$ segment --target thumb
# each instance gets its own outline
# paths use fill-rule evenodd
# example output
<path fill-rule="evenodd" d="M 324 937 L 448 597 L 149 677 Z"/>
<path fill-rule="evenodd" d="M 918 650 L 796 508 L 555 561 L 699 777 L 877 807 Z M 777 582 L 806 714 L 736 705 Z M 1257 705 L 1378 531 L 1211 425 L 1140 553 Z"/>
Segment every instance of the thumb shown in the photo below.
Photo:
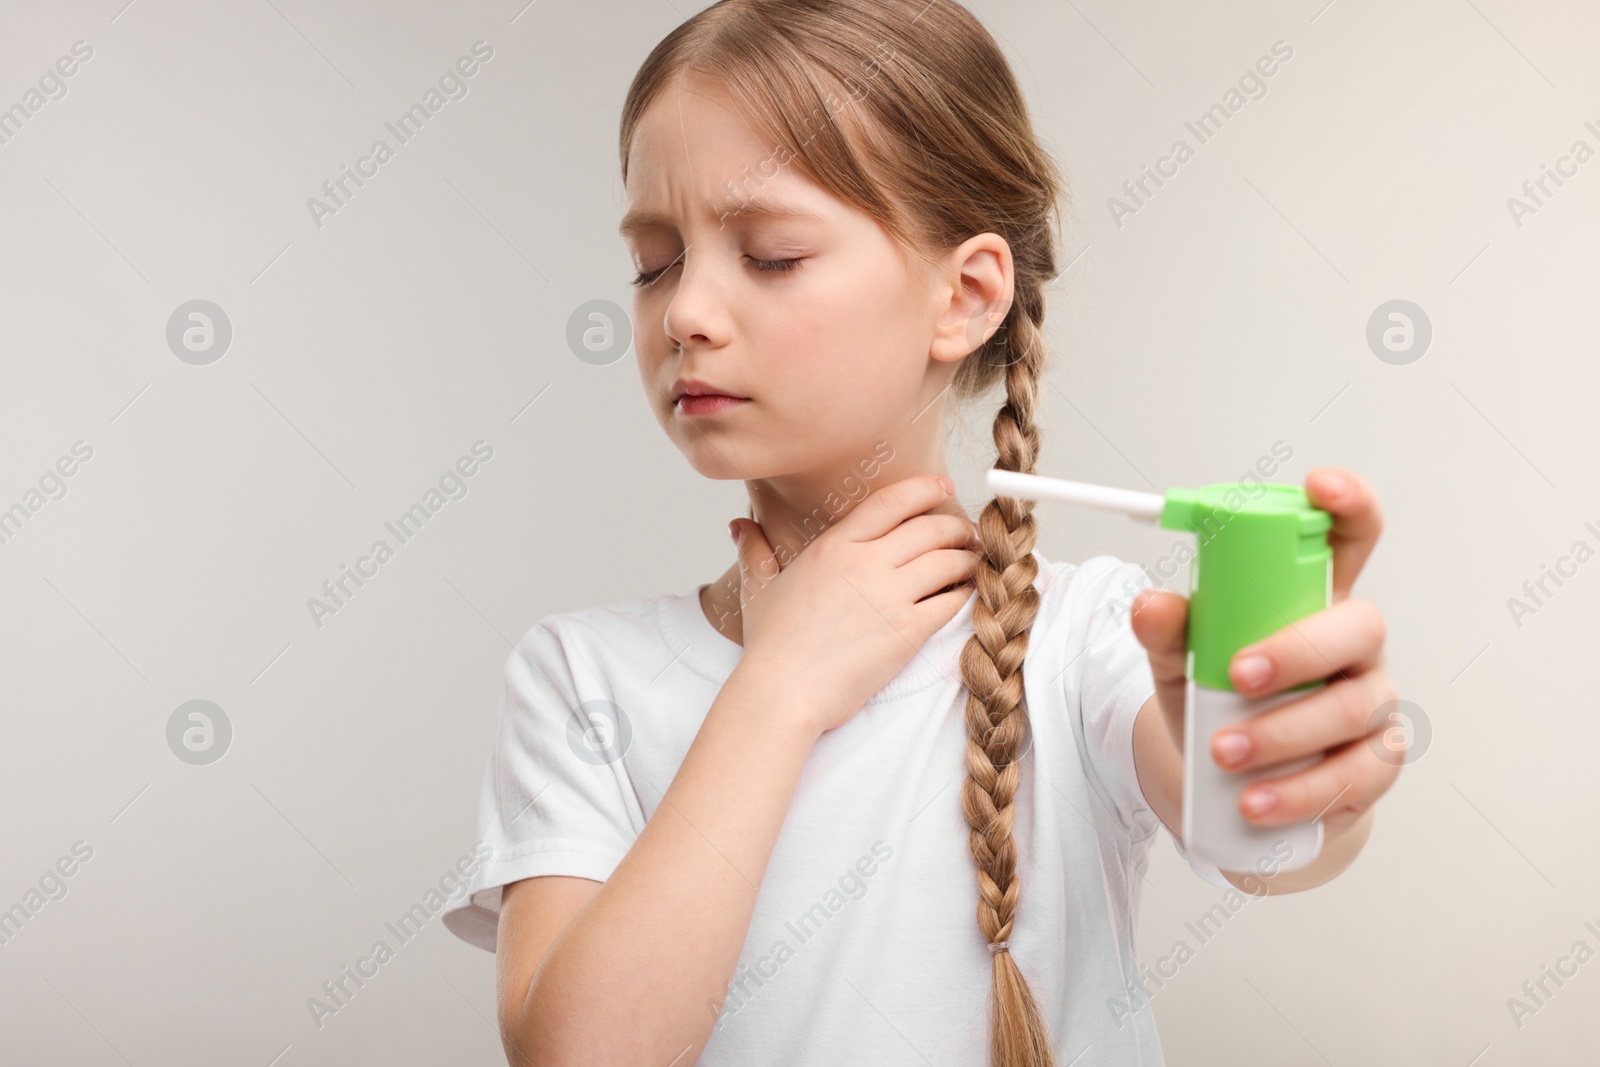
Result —
<path fill-rule="evenodd" d="M 1180 682 L 1186 679 L 1188 602 L 1184 597 L 1170 591 L 1146 589 L 1137 594 L 1130 603 L 1130 624 L 1135 636 L 1148 652 L 1154 680 L 1157 684 Z"/>
<path fill-rule="evenodd" d="M 1135 636 L 1146 650 L 1159 701 L 1175 743 L 1182 745 L 1186 691 L 1188 602 L 1186 598 L 1171 591 L 1146 589 L 1132 599 L 1130 623 Z"/>

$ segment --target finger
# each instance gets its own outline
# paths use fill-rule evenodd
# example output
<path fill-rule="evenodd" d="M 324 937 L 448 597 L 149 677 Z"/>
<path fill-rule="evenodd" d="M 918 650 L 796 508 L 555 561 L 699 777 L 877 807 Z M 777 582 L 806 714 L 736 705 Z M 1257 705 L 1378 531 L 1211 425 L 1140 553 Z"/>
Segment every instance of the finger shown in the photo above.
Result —
<path fill-rule="evenodd" d="M 1316 468 L 1307 475 L 1306 491 L 1313 505 L 1329 512 L 1333 520 L 1328 536 L 1333 555 L 1333 601 L 1338 602 L 1347 596 L 1383 530 L 1383 517 L 1373 489 L 1361 476 L 1343 468 Z"/>
<path fill-rule="evenodd" d="M 893 483 L 871 494 L 835 525 L 839 536 L 858 542 L 881 538 L 907 519 L 942 504 L 954 494 L 942 486 L 937 475 L 928 474 L 909 477 Z"/>
<path fill-rule="evenodd" d="M 1301 683 L 1325 678 L 1340 672 L 1352 673 L 1376 665 L 1381 659 L 1386 627 L 1381 613 L 1372 602 L 1359 598 L 1348 598 L 1324 610 L 1291 623 L 1267 637 L 1239 650 L 1230 660 L 1229 680 L 1241 694 L 1254 697 L 1267 695 Z"/>
<path fill-rule="evenodd" d="M 1158 698 L 1163 710 L 1170 715 L 1184 706 L 1186 683 L 1188 599 L 1178 594 L 1163 590 L 1145 590 L 1136 595 L 1130 606 L 1130 622 L 1135 635 L 1147 651 Z M 1181 722 L 1175 726 L 1181 730 Z"/>
<path fill-rule="evenodd" d="M 941 549 L 981 548 L 981 541 L 977 525 L 964 515 L 935 513 L 914 516 L 901 523 L 882 538 L 880 542 L 890 561 L 896 567 L 904 566 L 928 552 Z"/>
<path fill-rule="evenodd" d="M 1157 683 L 1185 680 L 1187 656 L 1186 639 L 1188 600 L 1180 595 L 1166 590 L 1142 590 L 1130 603 L 1131 626 L 1136 637 L 1148 652 L 1154 679 Z"/>
<path fill-rule="evenodd" d="M 897 577 L 905 582 L 908 597 L 913 603 L 952 586 L 965 587 L 963 593 L 970 595 L 973 586 L 972 579 L 979 557 L 977 552 L 969 549 L 937 549 L 925 553 L 897 570 Z"/>
<path fill-rule="evenodd" d="M 953 619 L 965 605 L 972 595 L 972 588 L 968 586 L 959 586 L 954 589 L 922 600 L 912 606 L 921 626 L 920 633 L 929 636 L 941 629 Z"/>
<path fill-rule="evenodd" d="M 1381 704 L 1393 699 L 1393 690 L 1384 672 L 1374 670 L 1335 682 L 1304 696 L 1265 711 L 1234 725 L 1217 731 L 1209 741 L 1212 758 L 1221 766 L 1232 772 L 1250 771 L 1325 751 L 1352 740 L 1367 736 L 1372 712 Z M 1230 738 L 1238 738 L 1243 744 L 1230 747 Z"/>
<path fill-rule="evenodd" d="M 1378 757 L 1364 737 L 1329 753 L 1328 757 L 1315 765 L 1281 778 L 1265 779 L 1241 791 L 1238 809 L 1255 825 L 1275 825 L 1346 812 L 1358 814 L 1370 807 L 1390 786 L 1398 776 L 1401 766 Z M 1259 813 L 1249 803 L 1256 796 L 1273 798 L 1272 806 Z"/>

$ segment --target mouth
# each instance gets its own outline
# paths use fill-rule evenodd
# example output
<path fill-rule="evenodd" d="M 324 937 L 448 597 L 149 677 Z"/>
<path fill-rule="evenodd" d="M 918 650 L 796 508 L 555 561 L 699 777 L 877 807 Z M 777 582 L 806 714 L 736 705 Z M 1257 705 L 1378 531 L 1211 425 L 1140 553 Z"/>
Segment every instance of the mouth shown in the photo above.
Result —
<path fill-rule="evenodd" d="M 750 402 L 749 398 L 743 398 L 720 394 L 683 394 L 675 401 L 675 409 L 678 413 L 688 416 L 698 416 L 718 414 Z"/>
<path fill-rule="evenodd" d="M 749 398 L 741 397 L 725 392 L 713 384 L 695 379 L 681 379 L 674 383 L 671 393 L 675 409 L 680 414 L 695 416 L 717 414 L 749 402 Z"/>

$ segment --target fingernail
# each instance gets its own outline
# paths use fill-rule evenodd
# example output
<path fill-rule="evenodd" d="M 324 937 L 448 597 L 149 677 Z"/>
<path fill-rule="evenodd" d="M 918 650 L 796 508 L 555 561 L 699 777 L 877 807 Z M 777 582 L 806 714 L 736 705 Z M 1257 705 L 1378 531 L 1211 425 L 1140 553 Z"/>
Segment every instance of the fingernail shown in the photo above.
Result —
<path fill-rule="evenodd" d="M 1265 656 L 1253 654 L 1243 657 L 1234 666 L 1233 673 L 1237 684 L 1242 684 L 1245 688 L 1254 690 L 1264 686 L 1271 677 L 1272 665 Z"/>
<path fill-rule="evenodd" d="M 1249 793 L 1244 797 L 1244 805 L 1247 813 L 1252 816 L 1258 816 L 1269 812 L 1276 806 L 1277 798 L 1275 794 L 1269 791 L 1262 790 Z"/>
<path fill-rule="evenodd" d="M 1234 731 L 1217 735 L 1213 743 L 1222 763 L 1229 766 L 1238 764 L 1248 755 L 1252 747 L 1250 740 L 1246 734 Z"/>
<path fill-rule="evenodd" d="M 955 490 L 955 486 L 952 480 L 946 476 L 939 476 L 938 480 L 939 484 L 943 487 L 947 495 L 954 494 Z"/>
<path fill-rule="evenodd" d="M 738 524 L 737 520 L 730 520 L 729 527 L 730 537 L 736 546 L 739 542 Z"/>
<path fill-rule="evenodd" d="M 1322 495 L 1331 500 L 1335 500 L 1341 498 L 1347 493 L 1349 486 L 1348 480 L 1340 474 L 1330 472 L 1326 472 L 1318 476 L 1324 491 Z"/>

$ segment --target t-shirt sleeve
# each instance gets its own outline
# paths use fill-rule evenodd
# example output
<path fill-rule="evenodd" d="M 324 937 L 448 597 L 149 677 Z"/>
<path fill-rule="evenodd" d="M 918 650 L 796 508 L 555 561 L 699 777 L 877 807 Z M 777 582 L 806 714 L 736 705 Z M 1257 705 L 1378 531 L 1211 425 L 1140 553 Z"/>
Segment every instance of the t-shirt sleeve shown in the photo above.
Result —
<path fill-rule="evenodd" d="M 506 660 L 497 739 L 485 770 L 480 793 L 478 849 L 489 854 L 445 907 L 443 924 L 460 938 L 494 952 L 503 885 L 542 875 L 567 875 L 605 881 L 626 854 L 645 823 L 615 740 L 620 710 L 587 688 L 596 684 L 585 676 L 583 650 L 542 620 L 530 630 Z"/>
<path fill-rule="evenodd" d="M 1147 836 L 1163 823 L 1147 802 L 1138 779 L 1134 755 L 1134 725 L 1140 709 L 1156 691 L 1147 651 L 1132 631 L 1130 608 L 1134 596 L 1153 585 L 1142 565 L 1099 555 L 1084 562 L 1071 577 L 1072 618 L 1079 621 L 1081 640 L 1072 641 L 1066 678 L 1076 693 L 1075 711 L 1080 721 L 1090 777 L 1125 829 L 1136 840 Z M 1175 833 L 1171 835 L 1176 849 L 1198 875 L 1211 884 L 1231 889 L 1231 885 L 1217 867 L 1188 853 Z"/>

